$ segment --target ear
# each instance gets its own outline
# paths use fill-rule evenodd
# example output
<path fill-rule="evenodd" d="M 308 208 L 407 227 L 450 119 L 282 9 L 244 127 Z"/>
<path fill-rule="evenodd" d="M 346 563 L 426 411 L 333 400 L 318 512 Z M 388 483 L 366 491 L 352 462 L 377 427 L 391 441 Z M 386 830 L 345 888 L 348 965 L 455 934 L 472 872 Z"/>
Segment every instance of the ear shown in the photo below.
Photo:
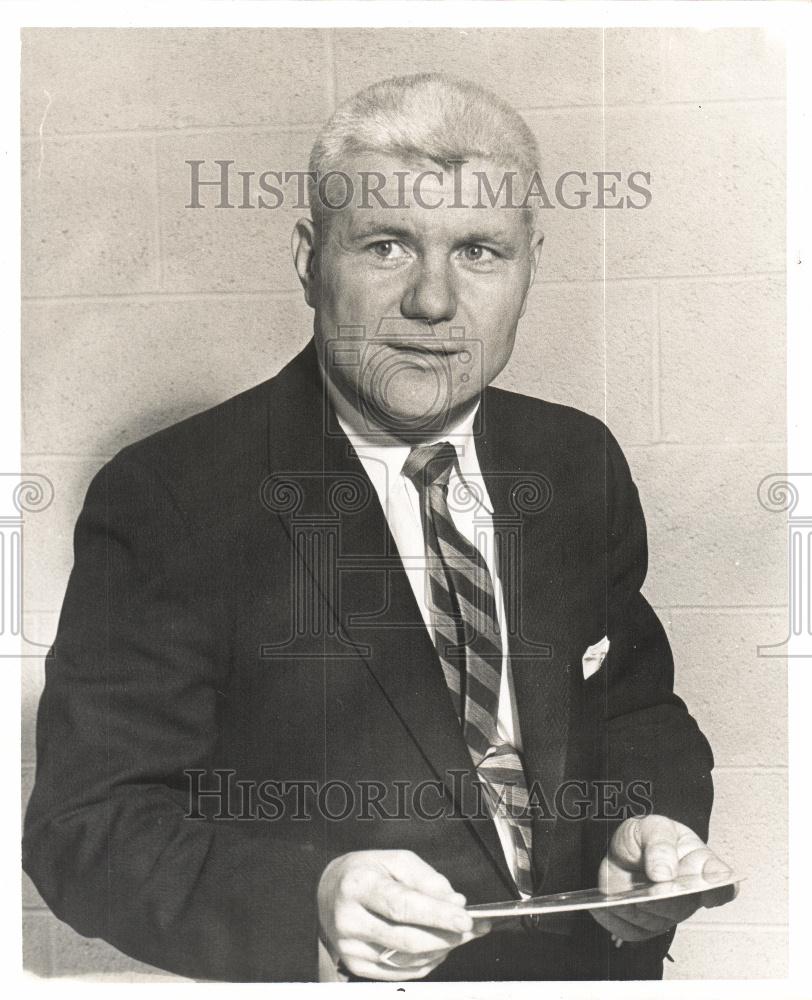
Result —
<path fill-rule="evenodd" d="M 540 262 L 544 238 L 544 234 L 540 230 L 534 229 L 530 238 L 531 276 L 530 281 L 526 290 L 520 313 L 520 317 L 524 315 L 526 308 L 529 292 L 536 278 Z"/>
<path fill-rule="evenodd" d="M 315 308 L 315 280 L 316 244 L 317 238 L 314 224 L 310 219 L 302 218 L 297 221 L 292 234 L 291 245 L 294 265 L 303 288 L 306 302 L 311 308 Z"/>

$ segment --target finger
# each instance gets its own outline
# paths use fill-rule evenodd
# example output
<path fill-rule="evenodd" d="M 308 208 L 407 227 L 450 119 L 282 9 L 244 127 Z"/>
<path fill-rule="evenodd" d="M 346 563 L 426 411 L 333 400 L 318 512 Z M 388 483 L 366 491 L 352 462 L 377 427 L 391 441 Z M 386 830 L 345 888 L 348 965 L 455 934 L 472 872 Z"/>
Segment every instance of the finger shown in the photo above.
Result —
<path fill-rule="evenodd" d="M 632 923 L 616 913 L 611 913 L 608 921 L 598 920 L 605 928 L 621 940 L 632 942 L 647 940 L 652 937 L 658 936 L 663 931 L 652 931 Z M 598 911 L 593 911 L 593 916 L 597 917 Z"/>
<path fill-rule="evenodd" d="M 679 875 L 697 875 L 711 882 L 715 880 L 722 880 L 731 874 L 732 869 L 700 841 L 700 846 L 683 857 L 680 863 Z M 709 889 L 697 894 L 697 905 L 712 908 L 729 902 L 736 897 L 738 890 L 736 885 L 721 886 L 717 889 Z"/>
<path fill-rule="evenodd" d="M 625 891 L 631 889 L 639 876 L 616 863 L 607 855 L 600 864 L 598 875 L 598 888 L 604 894 L 611 894 Z"/>
<path fill-rule="evenodd" d="M 384 877 L 373 884 L 366 893 L 362 902 L 366 909 L 397 924 L 416 925 L 442 930 L 455 934 L 463 934 L 473 930 L 473 919 L 457 901 L 438 899 L 411 888 L 391 878 Z"/>
<path fill-rule="evenodd" d="M 647 910 L 654 914 L 670 920 L 674 923 L 679 923 L 687 919 L 698 909 L 700 904 L 696 893 L 665 900 L 647 900 L 645 904 Z"/>
<path fill-rule="evenodd" d="M 455 946 L 470 938 L 463 934 L 451 933 L 429 928 L 423 928 L 396 924 L 367 910 L 361 902 L 354 901 L 343 904 L 336 912 L 335 922 L 336 940 L 346 941 L 357 940 L 372 944 L 376 949 L 376 953 L 391 948 L 398 951 L 415 953 L 435 951 Z"/>
<path fill-rule="evenodd" d="M 676 847 L 679 837 L 677 826 L 674 822 L 663 816 L 653 815 L 645 817 L 629 819 L 622 823 L 615 832 L 611 842 L 608 856 L 609 860 L 627 870 L 646 870 L 648 877 L 656 881 L 671 877 L 671 866 L 676 870 Z M 665 866 L 666 875 L 654 879 L 648 870 L 646 854 L 653 850 L 651 870 L 661 864 Z"/>
<path fill-rule="evenodd" d="M 393 948 L 399 956 L 399 964 L 406 963 L 409 956 L 417 960 L 421 958 L 443 956 L 455 948 L 488 934 L 491 929 L 490 923 L 479 921 L 482 925 L 465 934 L 447 934 L 441 931 L 428 931 L 420 927 L 410 927 L 399 924 L 392 924 L 372 917 L 372 921 L 362 941 L 371 944 L 373 954 L 378 954 Z"/>
<path fill-rule="evenodd" d="M 620 935 L 624 928 L 624 922 L 617 917 L 614 911 L 607 909 L 598 909 L 589 911 L 592 917 L 614 937 L 620 938 Z"/>
<path fill-rule="evenodd" d="M 396 953 L 384 962 L 378 959 L 378 964 L 387 965 L 397 968 L 401 968 L 415 970 L 423 967 L 427 965 L 434 965 L 438 964 L 446 958 L 450 949 L 444 949 L 437 951 L 417 954 L 401 953 Z"/>
<path fill-rule="evenodd" d="M 368 913 L 369 922 L 358 936 L 363 940 L 378 946 L 380 950 L 392 949 L 405 954 L 417 954 L 443 950 L 449 950 L 474 939 L 476 935 L 472 932 L 461 934 L 453 934 L 434 929 L 393 923 Z"/>
<path fill-rule="evenodd" d="M 687 856 L 699 849 L 705 849 L 708 847 L 701 838 L 691 829 L 684 825 L 674 823 L 679 832 L 677 851 L 681 864 Z"/>
<path fill-rule="evenodd" d="M 355 959 L 351 959 L 346 965 L 348 970 L 354 975 L 365 979 L 392 982 L 409 981 L 423 978 L 431 972 L 440 962 L 430 963 L 415 969 L 402 969 L 375 964 L 375 962 Z"/>
<path fill-rule="evenodd" d="M 700 894 L 700 905 L 707 908 L 712 908 L 724 905 L 734 900 L 738 894 L 738 887 L 735 885 L 729 885 L 718 889 L 708 890 Z"/>
<path fill-rule="evenodd" d="M 647 877 L 654 882 L 670 881 L 676 876 L 679 865 L 677 850 L 680 835 L 675 823 L 665 817 L 657 816 L 648 816 L 641 820 L 636 829 L 636 836 L 640 846 L 644 870 Z"/>
<path fill-rule="evenodd" d="M 345 965 L 352 959 L 397 968 L 414 969 L 443 960 L 447 955 L 450 949 L 444 948 L 428 952 L 415 953 L 397 952 L 385 962 L 381 962 L 381 958 L 388 950 L 359 939 L 337 941 L 340 957 Z"/>
<path fill-rule="evenodd" d="M 492 927 L 492 923 L 489 919 L 479 918 L 474 920 L 474 924 L 472 933 L 474 937 L 480 937 L 490 933 Z"/>
<path fill-rule="evenodd" d="M 675 921 L 669 917 L 665 917 L 652 912 L 648 908 L 648 904 L 638 904 L 623 907 L 622 919 L 633 925 L 658 934 L 664 933 L 674 926 Z"/>
<path fill-rule="evenodd" d="M 713 889 L 707 890 L 700 894 L 700 904 L 705 907 L 712 908 L 723 905 L 735 899 L 738 894 L 738 884 L 733 884 Z M 712 854 L 705 860 L 702 870 L 702 876 L 710 882 L 728 877 L 732 874 L 732 869 L 716 855 Z"/>
<path fill-rule="evenodd" d="M 445 959 L 451 949 L 443 949 L 432 952 L 415 954 L 403 954 L 397 953 L 387 962 L 397 968 L 418 969 L 427 965 L 433 965 L 437 964 Z"/>
<path fill-rule="evenodd" d="M 430 896 L 442 899 L 453 898 L 463 907 L 467 901 L 462 894 L 455 891 L 446 877 L 432 867 L 412 851 L 384 852 L 383 865 L 394 878 L 411 888 Z"/>

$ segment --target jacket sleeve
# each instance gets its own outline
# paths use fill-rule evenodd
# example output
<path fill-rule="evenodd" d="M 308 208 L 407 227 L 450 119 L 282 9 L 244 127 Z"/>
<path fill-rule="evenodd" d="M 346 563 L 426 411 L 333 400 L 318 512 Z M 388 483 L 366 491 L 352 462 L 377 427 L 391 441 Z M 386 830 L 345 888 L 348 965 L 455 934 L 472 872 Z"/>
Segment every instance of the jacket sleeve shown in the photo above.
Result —
<path fill-rule="evenodd" d="M 647 544 L 645 523 L 637 491 L 621 449 L 607 431 L 606 444 L 607 553 L 606 572 L 606 631 L 611 644 L 603 668 L 587 681 L 596 714 L 600 720 L 601 758 L 604 779 L 622 785 L 621 805 L 629 805 L 627 790 L 634 788 L 637 801 L 631 804 L 638 815 L 646 811 L 664 815 L 693 829 L 703 840 L 707 840 L 713 793 L 711 774 L 713 759 L 710 746 L 683 702 L 673 693 L 674 667 L 668 640 L 660 620 L 640 592 L 647 572 Z M 621 820 L 607 818 L 606 824 L 594 824 L 591 863 L 597 865 L 604 854 L 610 837 Z M 650 801 L 650 808 L 641 808 L 640 798 Z"/>
<path fill-rule="evenodd" d="M 310 840 L 270 836 L 264 824 L 189 819 L 184 769 L 209 768 L 218 733 L 218 703 L 229 682 L 228 598 L 205 539 L 196 536 L 162 479 L 124 452 L 101 470 L 92 483 L 74 535 L 75 559 L 55 641 L 46 663 L 46 683 L 38 714 L 36 782 L 25 820 L 23 865 L 55 914 L 85 936 L 101 937 L 134 958 L 182 975 L 203 979 L 297 981 L 318 979 L 316 890 L 321 871 L 319 847 Z"/>

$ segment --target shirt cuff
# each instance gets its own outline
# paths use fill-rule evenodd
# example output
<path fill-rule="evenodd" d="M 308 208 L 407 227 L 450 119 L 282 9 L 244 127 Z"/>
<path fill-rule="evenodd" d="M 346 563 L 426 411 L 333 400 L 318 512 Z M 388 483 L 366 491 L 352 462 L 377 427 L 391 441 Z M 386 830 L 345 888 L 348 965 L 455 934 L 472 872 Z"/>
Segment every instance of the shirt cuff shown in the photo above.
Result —
<path fill-rule="evenodd" d="M 348 982 L 348 976 L 339 970 L 338 961 L 333 959 L 326 945 L 320 938 L 318 942 L 318 969 L 319 973 L 318 980 L 321 983 L 340 982 Z"/>

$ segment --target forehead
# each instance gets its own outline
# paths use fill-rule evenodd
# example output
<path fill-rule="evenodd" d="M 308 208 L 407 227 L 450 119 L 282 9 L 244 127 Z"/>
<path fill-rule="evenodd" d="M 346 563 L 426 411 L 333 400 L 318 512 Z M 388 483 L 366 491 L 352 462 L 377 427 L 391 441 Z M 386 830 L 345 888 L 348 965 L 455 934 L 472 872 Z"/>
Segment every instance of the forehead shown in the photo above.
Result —
<path fill-rule="evenodd" d="M 453 238 L 473 233 L 514 241 L 527 233 L 529 212 L 516 207 L 524 197 L 523 180 L 516 170 L 484 159 L 444 164 L 418 158 L 406 159 L 378 153 L 363 153 L 343 161 L 341 173 L 324 186 L 327 202 L 336 205 L 346 204 L 338 210 L 326 212 L 332 222 L 339 221 L 341 231 L 351 235 L 396 228 L 412 232 Z"/>

